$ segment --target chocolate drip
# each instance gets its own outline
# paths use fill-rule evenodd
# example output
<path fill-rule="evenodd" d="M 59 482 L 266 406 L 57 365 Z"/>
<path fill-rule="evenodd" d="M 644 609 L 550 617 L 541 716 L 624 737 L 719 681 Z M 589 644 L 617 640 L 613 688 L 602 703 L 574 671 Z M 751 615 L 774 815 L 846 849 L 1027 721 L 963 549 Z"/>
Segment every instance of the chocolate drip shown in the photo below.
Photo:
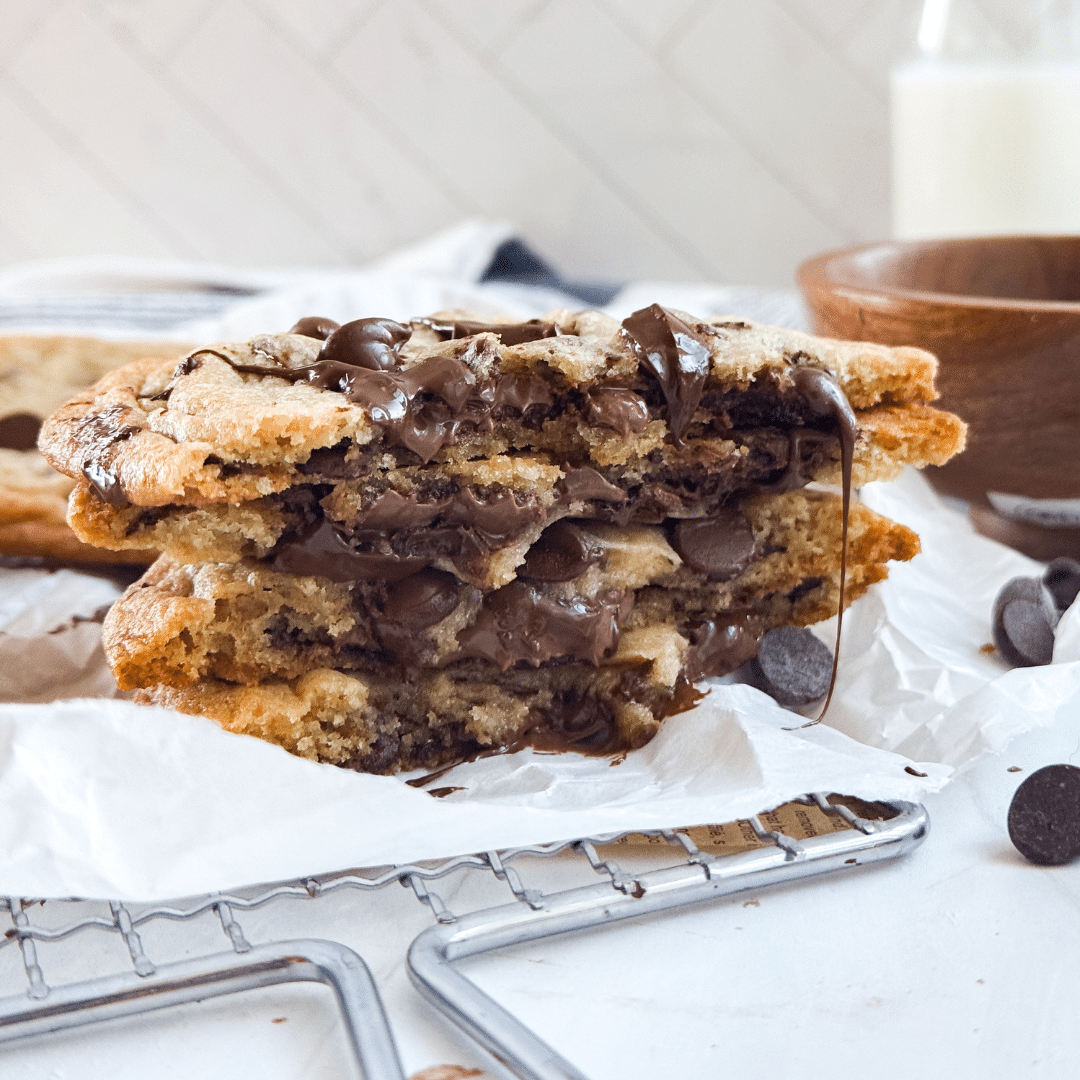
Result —
<path fill-rule="evenodd" d="M 834 418 L 840 435 L 842 478 L 842 544 L 836 637 L 828 692 L 820 714 L 810 723 L 818 723 L 825 715 L 832 700 L 838 668 L 845 597 L 850 502 L 854 446 L 859 433 L 856 416 L 844 392 L 829 372 L 819 369 L 801 366 L 793 369 L 792 378 L 797 390 L 802 394 L 812 409 L 820 415 L 830 415 Z"/>
<path fill-rule="evenodd" d="M 668 423 L 676 442 L 682 445 L 682 437 L 690 423 L 699 403 L 710 367 L 710 349 L 701 336 L 674 314 L 657 304 L 635 312 L 623 321 L 622 325 L 640 365 L 657 379 L 667 403 Z"/>
<path fill-rule="evenodd" d="M 579 598 L 567 601 L 546 596 L 536 588 L 521 581 L 515 581 L 487 596 L 474 623 L 459 634 L 459 650 L 453 660 L 477 658 L 492 662 L 505 671 L 521 661 L 535 668 L 553 659 L 567 657 L 597 664 L 617 646 L 619 623 L 632 605 L 632 597 L 620 594 L 601 594 L 594 600 Z"/>
<path fill-rule="evenodd" d="M 750 613 L 737 613 L 708 620 L 690 631 L 690 645 L 687 653 L 683 672 L 687 680 L 692 683 L 706 676 L 718 676 L 729 674 L 755 655 L 764 629 L 761 618 Z"/>
<path fill-rule="evenodd" d="M 524 565 L 519 571 L 519 576 L 531 580 L 545 582 L 564 582 L 574 580 L 593 566 L 602 564 L 606 553 L 603 544 L 568 522 L 558 522 L 543 532 L 540 538 L 527 552 Z"/>
<path fill-rule="evenodd" d="M 82 463 L 82 473 L 98 496 L 113 508 L 122 508 L 130 504 L 116 473 L 114 462 L 117 444 L 131 438 L 141 428 L 123 423 L 122 419 L 130 410 L 124 405 L 115 405 L 96 416 L 91 416 L 80 422 L 78 430 L 78 441 L 88 445 L 89 455 Z"/>
<path fill-rule="evenodd" d="M 756 542 L 752 529 L 743 515 L 733 508 L 723 508 L 711 518 L 676 521 L 670 529 L 670 539 L 675 550 L 690 567 L 706 575 L 713 581 L 728 581 L 739 575 L 750 565 L 756 554 Z"/>
<path fill-rule="evenodd" d="M 18 412 L 0 418 L 0 448 L 23 451 L 36 448 L 38 435 L 42 424 L 42 419 L 32 414 L 24 412 Z"/>
<path fill-rule="evenodd" d="M 648 424 L 649 416 L 647 403 L 641 397 L 629 389 L 605 387 L 597 387 L 588 391 L 586 416 L 589 422 L 599 426 L 611 428 L 621 435 L 640 434 Z"/>
<path fill-rule="evenodd" d="M 496 335 L 502 344 L 510 346 L 559 335 L 561 331 L 556 324 L 537 319 L 514 324 L 505 324 L 458 320 L 447 322 L 439 322 L 429 319 L 415 320 L 432 330 L 444 340 L 460 339 L 483 333 L 490 333 Z"/>
<path fill-rule="evenodd" d="M 557 483 L 556 489 L 564 502 L 571 503 L 596 500 L 609 503 L 624 503 L 628 497 L 622 490 L 608 481 L 596 470 L 587 466 L 567 469 L 565 476 Z"/>
<path fill-rule="evenodd" d="M 303 317 L 286 332 L 289 333 L 324 341 L 340 328 L 340 324 L 327 317 Z"/>
<path fill-rule="evenodd" d="M 270 565 L 272 570 L 294 574 L 325 577 L 338 582 L 351 582 L 359 580 L 379 580 L 396 582 L 421 570 L 428 564 L 426 559 L 403 557 L 393 553 L 356 551 L 331 522 L 324 519 L 313 532 L 300 539 L 285 542 L 275 549 Z"/>

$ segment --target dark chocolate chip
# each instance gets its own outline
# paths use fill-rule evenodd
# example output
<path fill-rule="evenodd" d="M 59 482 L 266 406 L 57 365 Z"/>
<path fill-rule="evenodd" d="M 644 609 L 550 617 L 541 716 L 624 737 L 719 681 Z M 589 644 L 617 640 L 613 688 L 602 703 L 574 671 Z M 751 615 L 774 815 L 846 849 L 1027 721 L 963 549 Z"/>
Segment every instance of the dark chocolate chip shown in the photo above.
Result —
<path fill-rule="evenodd" d="M 994 601 L 992 628 L 993 641 L 1003 659 L 1012 666 L 1039 666 L 1049 664 L 1052 660 L 1054 644 L 1054 629 L 1059 617 L 1051 593 L 1039 579 L 1019 577 L 1009 580 Z"/>
<path fill-rule="evenodd" d="M 391 585 L 388 589 L 385 617 L 403 625 L 412 632 L 418 632 L 439 623 L 451 613 L 458 604 L 459 586 L 453 575 L 433 569 L 427 569 Z"/>
<path fill-rule="evenodd" d="M 339 364 L 377 371 L 390 371 L 398 366 L 399 360 L 397 350 L 411 336 L 411 329 L 389 319 L 379 318 L 365 318 L 346 323 L 334 330 L 325 341 L 319 360 L 325 365 Z"/>
<path fill-rule="evenodd" d="M 577 527 L 566 522 L 558 522 L 546 530 L 527 553 L 520 576 L 533 580 L 548 582 L 564 582 L 574 580 L 591 567 L 600 563 L 605 555 L 604 546 L 594 538 L 584 533 Z"/>
<path fill-rule="evenodd" d="M 7 449 L 23 451 L 34 449 L 37 443 L 38 434 L 42 425 L 41 418 L 27 412 L 18 412 L 0 418 L 0 447 Z"/>
<path fill-rule="evenodd" d="M 706 519 L 680 520 L 675 523 L 671 533 L 673 547 L 689 566 L 716 581 L 727 581 L 739 575 L 751 562 L 755 553 L 755 538 L 749 523 L 737 510 L 723 507 L 712 517 Z"/>
<path fill-rule="evenodd" d="M 1056 764 L 1040 769 L 1024 780 L 1016 791 L 1008 812 L 1008 831 L 1013 844 L 1024 857 L 1039 865 L 1062 865 L 1080 857 L 1080 768 L 1069 764 Z"/>
<path fill-rule="evenodd" d="M 804 706 L 820 699 L 828 692 L 832 672 L 833 658 L 828 647 L 807 628 L 790 626 L 771 629 L 762 638 L 754 665 L 754 673 L 759 677 L 762 688 L 780 704 L 786 706 Z"/>
<path fill-rule="evenodd" d="M 1080 592 L 1080 561 L 1065 556 L 1050 561 L 1041 579 L 1052 595 L 1057 610 L 1063 611 L 1070 607 Z"/>
<path fill-rule="evenodd" d="M 289 329 L 288 333 L 325 341 L 335 330 L 339 329 L 340 324 L 329 318 L 315 316 L 301 318 L 294 326 Z"/>

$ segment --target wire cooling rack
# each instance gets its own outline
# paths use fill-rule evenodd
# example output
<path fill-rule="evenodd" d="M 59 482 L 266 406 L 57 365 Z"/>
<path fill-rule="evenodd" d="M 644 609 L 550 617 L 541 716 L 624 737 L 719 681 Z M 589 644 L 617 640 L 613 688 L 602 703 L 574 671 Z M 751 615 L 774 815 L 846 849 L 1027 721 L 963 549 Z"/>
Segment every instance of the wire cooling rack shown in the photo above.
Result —
<path fill-rule="evenodd" d="M 20 953 L 6 980 L 0 975 L 0 1007 L 0 1047 L 105 1020 L 281 983 L 316 982 L 331 988 L 350 1048 L 365 1080 L 404 1080 L 402 1068 L 375 982 L 361 956 L 338 942 L 299 938 L 252 946 L 237 915 L 286 900 L 309 901 L 341 891 L 374 892 L 396 883 L 409 888 L 434 916 L 434 925 L 417 936 L 408 949 L 408 974 L 420 994 L 443 1016 L 475 1040 L 521 1080 L 587 1080 L 581 1073 L 457 970 L 460 960 L 496 949 L 601 926 L 816 875 L 833 874 L 907 854 L 926 837 L 929 821 L 924 807 L 909 803 L 872 803 L 812 793 L 771 813 L 729 825 L 607 836 L 462 856 L 435 862 L 332 874 L 157 905 L 137 905 L 111 901 L 4 899 L 12 924 L 0 941 L 0 959 Z M 158 963 L 145 951 L 140 931 L 161 920 L 190 923 L 208 914 L 217 918 L 229 950 L 167 963 Z M 81 981 L 64 981 L 62 958 L 50 956 L 48 976 L 39 958 L 38 944 L 63 944 L 77 952 L 95 932 L 123 940 L 131 970 Z M 476 872 L 510 896 L 511 901 L 456 914 L 433 886 Z M 570 860 L 602 879 L 597 883 L 555 892 L 526 884 L 525 877 L 546 879 L 556 859 Z"/>

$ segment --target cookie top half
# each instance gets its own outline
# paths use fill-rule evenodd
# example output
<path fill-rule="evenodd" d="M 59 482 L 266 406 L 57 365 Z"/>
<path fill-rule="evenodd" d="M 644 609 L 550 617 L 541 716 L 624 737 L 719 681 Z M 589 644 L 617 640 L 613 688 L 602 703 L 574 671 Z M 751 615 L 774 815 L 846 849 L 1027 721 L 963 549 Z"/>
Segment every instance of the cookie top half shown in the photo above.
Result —
<path fill-rule="evenodd" d="M 877 412 L 878 426 L 901 414 L 925 416 L 928 431 L 942 414 L 924 405 L 934 398 L 935 359 L 923 350 L 839 342 L 732 319 L 701 320 L 654 305 L 620 322 L 599 312 L 556 311 L 526 323 L 486 321 L 462 312 L 442 313 L 403 325 L 384 319 L 363 319 L 340 327 L 324 319 L 304 319 L 288 333 L 196 349 L 180 361 L 147 356 L 107 375 L 59 409 L 44 425 L 39 445 L 51 463 L 69 476 L 84 478 L 111 505 L 237 503 L 285 490 L 319 451 L 364 453 L 384 467 L 488 459 L 508 451 L 543 451 L 553 460 L 615 465 L 725 437 L 736 427 L 768 424 L 774 416 L 802 408 L 801 423 L 822 410 L 800 381 L 800 372 L 821 372 L 840 389 L 856 413 Z M 937 456 L 950 456 L 962 441 L 962 424 L 931 436 L 942 443 Z"/>

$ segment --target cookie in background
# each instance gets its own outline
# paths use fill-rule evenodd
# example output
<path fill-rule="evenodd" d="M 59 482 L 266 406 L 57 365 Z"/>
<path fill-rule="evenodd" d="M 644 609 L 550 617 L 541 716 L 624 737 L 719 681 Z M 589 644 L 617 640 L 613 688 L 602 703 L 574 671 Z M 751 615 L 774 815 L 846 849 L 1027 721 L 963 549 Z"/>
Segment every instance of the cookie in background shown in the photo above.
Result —
<path fill-rule="evenodd" d="M 17 334 L 0 336 L 0 558 L 40 561 L 46 565 L 150 564 L 156 553 L 142 550 L 106 551 L 80 541 L 66 524 L 67 501 L 74 482 L 52 469 L 37 449 L 37 437 L 43 418 L 107 372 L 145 355 L 182 355 L 190 347 L 178 342 L 108 341 L 86 336 Z"/>

